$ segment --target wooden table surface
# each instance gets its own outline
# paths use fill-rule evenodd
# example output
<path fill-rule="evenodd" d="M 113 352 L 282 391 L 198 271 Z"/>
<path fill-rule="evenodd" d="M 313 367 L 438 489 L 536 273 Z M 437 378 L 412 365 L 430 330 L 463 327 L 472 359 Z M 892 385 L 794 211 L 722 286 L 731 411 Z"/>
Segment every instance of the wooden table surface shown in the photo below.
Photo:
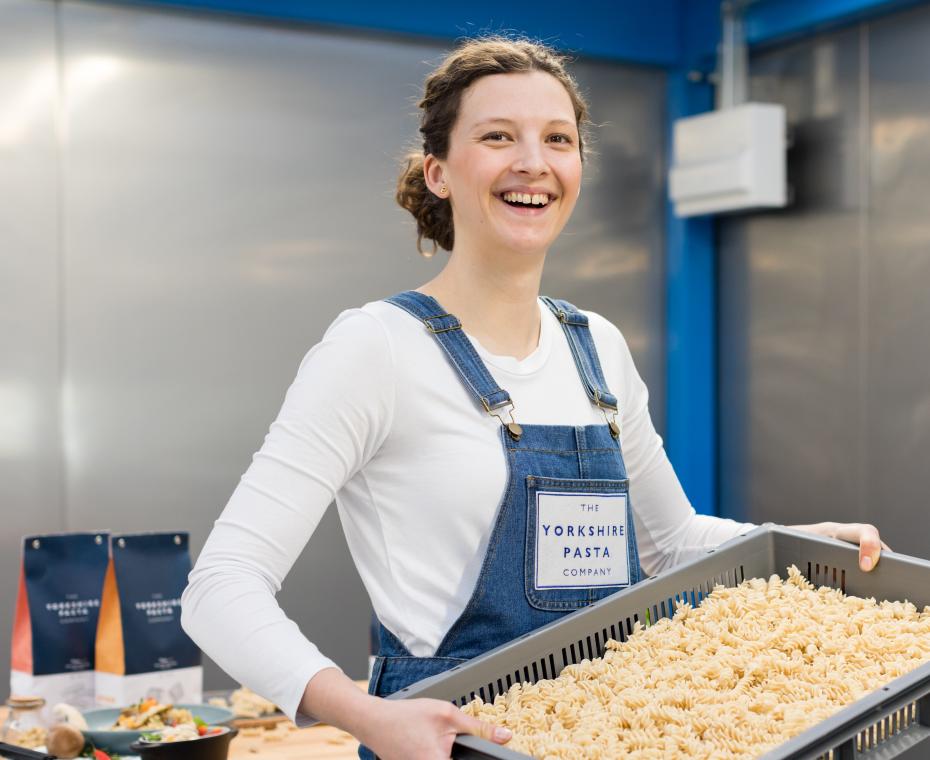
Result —
<path fill-rule="evenodd" d="M 229 760 L 245 760 L 255 758 L 265 758 L 272 760 L 357 760 L 359 743 L 356 739 L 346 732 L 331 726 L 320 724 L 307 728 L 298 729 L 288 720 L 272 728 L 243 728 L 230 745 Z M 356 681 L 360 689 L 367 690 L 368 681 Z"/>
<path fill-rule="evenodd" d="M 330 726 L 319 725 L 308 728 L 297 729 L 290 725 L 290 730 L 278 729 L 271 731 L 264 729 L 242 731 L 231 743 L 229 756 L 230 760 L 245 760 L 255 758 L 266 758 L 270 760 L 343 760 L 356 759 L 359 744 L 352 736 L 345 732 Z"/>

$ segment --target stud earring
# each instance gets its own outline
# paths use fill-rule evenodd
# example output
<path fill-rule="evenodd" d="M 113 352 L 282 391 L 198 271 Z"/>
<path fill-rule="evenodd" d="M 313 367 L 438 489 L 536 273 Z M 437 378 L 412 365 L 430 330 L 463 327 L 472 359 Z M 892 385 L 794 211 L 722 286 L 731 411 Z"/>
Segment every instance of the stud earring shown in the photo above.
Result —
<path fill-rule="evenodd" d="M 445 195 L 447 191 L 447 188 L 445 184 L 443 184 L 440 189 L 440 193 L 441 195 Z"/>

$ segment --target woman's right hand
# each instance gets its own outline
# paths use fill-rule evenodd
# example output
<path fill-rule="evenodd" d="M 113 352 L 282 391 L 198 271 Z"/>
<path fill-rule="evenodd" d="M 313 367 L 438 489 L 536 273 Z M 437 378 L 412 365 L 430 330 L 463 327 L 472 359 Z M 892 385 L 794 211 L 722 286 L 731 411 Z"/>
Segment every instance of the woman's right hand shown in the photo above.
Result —
<path fill-rule="evenodd" d="M 302 713 L 351 733 L 383 760 L 449 760 L 456 734 L 471 734 L 499 744 L 508 742 L 511 732 L 467 715 L 451 703 L 432 699 L 389 700 L 367 694 L 338 668 L 326 668 L 315 675 L 307 685 L 300 709 Z"/>
<path fill-rule="evenodd" d="M 468 734 L 477 736 L 498 744 L 505 744 L 512 736 L 511 730 L 469 716 L 451 703 L 433 699 L 389 700 L 377 699 L 359 739 L 383 760 L 449 760 L 452 746 L 457 734 Z"/>

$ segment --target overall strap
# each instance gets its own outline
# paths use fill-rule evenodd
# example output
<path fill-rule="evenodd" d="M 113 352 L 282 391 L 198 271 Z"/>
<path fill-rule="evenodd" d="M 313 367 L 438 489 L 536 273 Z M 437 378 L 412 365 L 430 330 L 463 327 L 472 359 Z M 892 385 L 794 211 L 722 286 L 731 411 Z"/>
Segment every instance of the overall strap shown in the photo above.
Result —
<path fill-rule="evenodd" d="M 498 386 L 462 329 L 460 321 L 453 315 L 447 313 L 437 301 L 428 295 L 414 291 L 408 291 L 384 299 L 421 320 L 437 340 L 472 395 L 490 415 L 509 406 L 514 407 L 509 393 Z M 501 420 L 514 436 L 519 428 L 514 422 L 508 424 Z"/>
<path fill-rule="evenodd" d="M 542 296 L 542 300 L 560 321 L 585 390 L 591 401 L 603 411 L 615 438 L 620 432 L 616 422 L 616 415 L 618 411 L 618 399 L 608 389 L 589 327 L 588 317 L 567 301 Z"/>

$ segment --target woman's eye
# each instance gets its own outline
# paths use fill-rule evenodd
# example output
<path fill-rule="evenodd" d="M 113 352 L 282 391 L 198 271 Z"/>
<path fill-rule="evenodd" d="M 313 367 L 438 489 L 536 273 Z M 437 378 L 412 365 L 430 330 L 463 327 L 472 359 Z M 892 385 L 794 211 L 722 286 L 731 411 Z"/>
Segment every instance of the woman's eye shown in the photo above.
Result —
<path fill-rule="evenodd" d="M 497 142 L 501 142 L 507 139 L 508 136 L 502 132 L 493 132 L 484 136 L 482 139 L 485 140 Z"/>
<path fill-rule="evenodd" d="M 558 144 L 566 144 L 568 145 L 572 144 L 572 140 L 570 136 L 563 134 L 555 134 L 550 136 L 550 140 Z"/>

